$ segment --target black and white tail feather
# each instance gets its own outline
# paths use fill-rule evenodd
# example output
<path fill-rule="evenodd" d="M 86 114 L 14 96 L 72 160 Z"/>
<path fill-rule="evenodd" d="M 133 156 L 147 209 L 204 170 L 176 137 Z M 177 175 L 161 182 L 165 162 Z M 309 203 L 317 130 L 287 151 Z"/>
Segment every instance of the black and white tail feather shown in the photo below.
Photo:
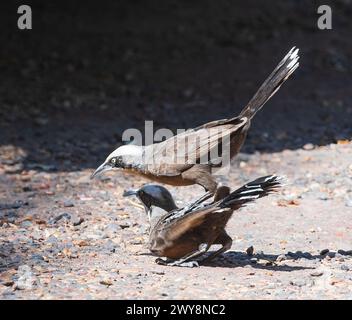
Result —
<path fill-rule="evenodd" d="M 165 215 L 163 219 L 163 224 L 169 224 L 174 221 L 181 219 L 198 212 L 204 212 L 205 215 L 215 213 L 213 212 L 222 213 L 223 209 L 230 208 L 236 209 L 257 199 L 268 195 L 276 191 L 280 187 L 282 187 L 283 178 L 275 175 L 261 177 L 245 185 L 231 193 L 223 199 L 215 203 L 203 203 L 208 197 L 201 197 L 202 201 L 197 201 L 193 204 L 185 207 L 181 209 L 175 210 Z M 204 209 L 213 207 L 214 211 L 208 211 Z"/>
<path fill-rule="evenodd" d="M 269 176 L 261 177 L 247 184 L 236 190 L 229 195 L 220 202 L 219 207 L 223 208 L 227 207 L 240 206 L 244 204 L 265 196 L 273 192 L 277 191 L 278 187 L 282 187 L 283 178 L 275 175 L 271 175 Z"/>
<path fill-rule="evenodd" d="M 299 66 L 299 57 L 298 53 L 299 49 L 294 46 L 288 53 L 281 61 L 274 70 L 264 82 L 252 98 L 248 103 L 246 107 L 241 111 L 240 117 L 246 117 L 250 120 L 278 90 L 281 86 L 288 78 Z"/>

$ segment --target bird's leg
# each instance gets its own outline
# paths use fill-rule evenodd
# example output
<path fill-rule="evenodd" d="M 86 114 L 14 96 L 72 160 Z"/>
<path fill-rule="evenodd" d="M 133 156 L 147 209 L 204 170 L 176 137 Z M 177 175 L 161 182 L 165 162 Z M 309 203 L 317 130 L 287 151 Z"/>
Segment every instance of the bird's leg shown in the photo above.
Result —
<path fill-rule="evenodd" d="M 227 234 L 225 230 L 222 231 L 222 232 L 213 243 L 214 244 L 221 244 L 222 246 L 220 249 L 210 254 L 208 257 L 201 261 L 202 263 L 204 262 L 208 262 L 212 260 L 219 255 L 224 252 L 230 249 L 232 245 L 232 238 Z"/>
<path fill-rule="evenodd" d="M 208 244 L 204 243 L 200 245 L 199 246 L 198 250 L 195 251 L 177 260 L 173 260 L 167 259 L 166 260 L 159 258 L 157 258 L 155 262 L 159 264 L 171 266 L 190 267 L 197 267 L 199 266 L 197 261 L 191 260 L 196 258 L 199 256 L 203 255 L 208 250 L 210 246 Z"/>

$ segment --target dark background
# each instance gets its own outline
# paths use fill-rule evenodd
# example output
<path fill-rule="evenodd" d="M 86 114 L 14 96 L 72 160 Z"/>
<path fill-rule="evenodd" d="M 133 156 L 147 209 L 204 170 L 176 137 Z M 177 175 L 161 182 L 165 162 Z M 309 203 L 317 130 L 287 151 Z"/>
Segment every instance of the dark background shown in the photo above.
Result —
<path fill-rule="evenodd" d="M 300 148 L 306 144 L 324 145 L 352 137 L 351 75 L 352 69 L 351 21 L 352 13 L 352 1 L 315 1 L 297 0 L 275 1 L 209 1 L 113 1 L 17 1 L 4 0 L 0 6 L 0 162 L 12 165 L 16 162 L 24 168 L 38 168 L 44 170 L 73 170 L 96 167 L 112 149 L 121 143 L 121 133 L 129 127 L 144 129 L 144 120 L 154 120 L 155 128 L 165 127 L 173 129 L 194 127 L 207 121 L 236 115 L 248 101 L 269 73 L 292 46 L 297 45 L 301 50 L 301 66 L 254 120 L 248 139 L 242 150 L 246 153 L 279 151 Z M 33 13 L 33 29 L 20 31 L 17 27 L 17 9 L 20 4 L 31 4 Z M 333 30 L 319 30 L 317 26 L 317 7 L 323 4 L 331 5 L 333 12 Z M 17 152 L 15 159 L 6 156 L 8 152 Z M 11 145 L 21 149 L 13 151 Z"/>

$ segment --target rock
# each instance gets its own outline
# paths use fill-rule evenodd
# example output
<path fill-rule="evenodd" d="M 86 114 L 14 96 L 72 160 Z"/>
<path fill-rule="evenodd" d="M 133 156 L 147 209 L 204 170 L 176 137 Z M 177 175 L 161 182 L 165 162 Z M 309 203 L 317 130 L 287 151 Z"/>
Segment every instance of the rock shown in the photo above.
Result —
<path fill-rule="evenodd" d="M 257 262 L 257 263 L 262 265 L 267 266 L 273 265 L 273 261 L 268 260 L 264 259 L 259 259 Z"/>
<path fill-rule="evenodd" d="M 31 254 L 31 259 L 36 261 L 37 262 L 44 261 L 44 257 L 42 255 L 38 254 L 33 254 L 32 256 Z"/>
<path fill-rule="evenodd" d="M 305 280 L 297 279 L 299 280 L 295 280 L 291 281 L 290 282 L 291 285 L 301 287 L 306 285 L 307 284 Z"/>
<path fill-rule="evenodd" d="M 63 206 L 66 207 L 74 207 L 74 205 L 73 201 L 69 200 L 67 200 L 63 202 Z"/>
<path fill-rule="evenodd" d="M 68 213 L 64 213 L 60 214 L 57 216 L 53 218 L 49 221 L 50 224 L 54 224 L 61 220 L 61 219 L 65 219 L 69 220 L 71 219 L 71 215 Z"/>
<path fill-rule="evenodd" d="M 344 264 L 342 265 L 341 265 L 340 269 L 345 271 L 349 271 L 350 269 L 350 267 Z"/>
<path fill-rule="evenodd" d="M 325 254 L 329 253 L 329 249 L 324 249 L 320 251 L 320 255 L 327 255 Z"/>
<path fill-rule="evenodd" d="M 14 211 L 11 211 L 9 212 L 5 215 L 7 222 L 12 223 L 14 223 L 18 217 L 18 213 Z"/>
<path fill-rule="evenodd" d="M 312 257 L 312 256 L 309 252 L 305 252 L 303 253 L 302 253 L 299 255 L 303 258 L 307 259 L 311 259 Z"/>
<path fill-rule="evenodd" d="M 329 198 L 328 194 L 327 194 L 323 192 L 319 192 L 317 195 L 317 197 L 320 201 L 321 200 L 325 201 L 329 199 Z"/>
<path fill-rule="evenodd" d="M 75 216 L 75 217 L 72 218 L 72 222 L 73 226 L 77 226 L 83 223 L 84 222 L 84 218 Z"/>
<path fill-rule="evenodd" d="M 291 205 L 296 206 L 300 205 L 300 203 L 297 199 L 287 200 L 283 199 L 279 199 L 277 202 L 277 205 L 282 207 L 291 206 Z"/>
<path fill-rule="evenodd" d="M 112 234 L 118 233 L 121 229 L 121 228 L 118 224 L 114 223 L 111 223 L 106 226 L 105 231 Z"/>
<path fill-rule="evenodd" d="M 16 290 L 28 290 L 33 289 L 34 286 L 37 285 L 37 279 L 32 272 L 30 266 L 26 265 L 23 265 L 18 267 L 18 278 L 14 285 Z"/>
<path fill-rule="evenodd" d="M 246 252 L 248 256 L 252 256 L 254 252 L 254 250 L 253 246 L 250 246 L 250 247 L 246 249 Z"/>
<path fill-rule="evenodd" d="M 308 143 L 304 145 L 303 148 L 305 150 L 312 150 L 316 147 L 311 143 Z"/>
<path fill-rule="evenodd" d="M 102 281 L 101 279 L 99 283 L 103 285 L 110 286 L 113 284 L 112 280 L 110 279 L 103 279 Z"/>
<path fill-rule="evenodd" d="M 321 185 L 319 183 L 315 182 L 311 183 L 309 186 L 310 190 L 312 190 L 314 192 L 319 192 L 321 188 Z"/>
<path fill-rule="evenodd" d="M 286 255 L 282 254 L 280 255 L 276 258 L 277 263 L 278 262 L 279 262 L 287 260 L 287 259 Z"/>
<path fill-rule="evenodd" d="M 344 255 L 338 252 L 336 253 L 334 258 L 340 261 L 340 259 L 343 259 L 342 261 L 344 261 L 344 256 Z"/>
<path fill-rule="evenodd" d="M 22 163 L 16 163 L 18 164 L 10 165 L 4 165 L 4 169 L 5 173 L 10 174 L 17 174 L 22 172 L 24 167 Z"/>
<path fill-rule="evenodd" d="M 252 258 L 251 257 L 250 262 L 254 264 L 258 262 L 258 259 L 256 258 Z"/>
<path fill-rule="evenodd" d="M 299 257 L 298 251 L 297 253 L 294 253 L 290 251 L 286 254 L 289 256 L 293 258 L 294 259 L 300 258 Z"/>
<path fill-rule="evenodd" d="M 33 191 L 33 187 L 31 186 L 23 186 L 22 190 L 24 191 L 22 192 L 32 192 Z"/>
<path fill-rule="evenodd" d="M 77 250 L 74 248 L 73 248 L 66 247 L 62 249 L 61 253 L 58 254 L 61 255 L 62 255 L 66 257 L 71 259 L 78 258 Z"/>
<path fill-rule="evenodd" d="M 79 246 L 80 247 L 89 246 L 90 244 L 88 241 L 84 240 L 77 240 L 73 242 L 75 243 L 74 244 Z"/>
<path fill-rule="evenodd" d="M 18 209 L 22 207 L 24 205 L 29 203 L 26 203 L 21 200 L 17 200 L 12 203 L 8 203 L 2 204 L 0 202 L 0 210 L 9 209 Z"/>
<path fill-rule="evenodd" d="M 350 250 L 346 251 L 341 249 L 337 251 L 339 252 L 338 253 L 342 255 L 351 255 L 352 257 L 352 250 Z"/>
<path fill-rule="evenodd" d="M 12 270 L 13 271 L 9 270 L 10 271 L 7 271 L 0 273 L 0 284 L 1 284 L 8 287 L 8 286 L 12 286 L 14 284 L 13 275 L 16 273 Z"/>
<path fill-rule="evenodd" d="M 345 203 L 345 206 L 350 207 L 352 207 L 352 199 L 347 199 Z"/>
<path fill-rule="evenodd" d="M 46 240 L 47 243 L 56 245 L 58 242 L 57 236 L 56 238 L 54 235 L 50 235 Z"/>
<path fill-rule="evenodd" d="M 321 276 L 325 273 L 322 271 L 315 271 L 309 274 L 312 275 L 310 276 L 317 277 Z"/>
<path fill-rule="evenodd" d="M 31 221 L 27 220 L 21 222 L 21 227 L 24 228 L 28 228 L 32 226 L 33 225 Z"/>
<path fill-rule="evenodd" d="M 124 229 L 129 228 L 133 225 L 132 224 L 131 222 L 124 222 L 119 225 L 121 229 Z"/>
<path fill-rule="evenodd" d="M 119 245 L 110 240 L 109 240 L 104 244 L 103 248 L 109 252 L 114 253 L 117 251 L 115 250 L 119 248 Z"/>

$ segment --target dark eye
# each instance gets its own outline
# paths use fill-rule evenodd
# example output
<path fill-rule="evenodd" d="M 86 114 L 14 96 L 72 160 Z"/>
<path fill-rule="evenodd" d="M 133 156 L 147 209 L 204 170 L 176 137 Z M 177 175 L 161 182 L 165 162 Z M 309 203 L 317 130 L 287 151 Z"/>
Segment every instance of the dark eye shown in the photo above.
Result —
<path fill-rule="evenodd" d="M 117 160 L 115 159 L 117 158 L 112 158 L 110 161 L 111 164 L 115 165 Z"/>

